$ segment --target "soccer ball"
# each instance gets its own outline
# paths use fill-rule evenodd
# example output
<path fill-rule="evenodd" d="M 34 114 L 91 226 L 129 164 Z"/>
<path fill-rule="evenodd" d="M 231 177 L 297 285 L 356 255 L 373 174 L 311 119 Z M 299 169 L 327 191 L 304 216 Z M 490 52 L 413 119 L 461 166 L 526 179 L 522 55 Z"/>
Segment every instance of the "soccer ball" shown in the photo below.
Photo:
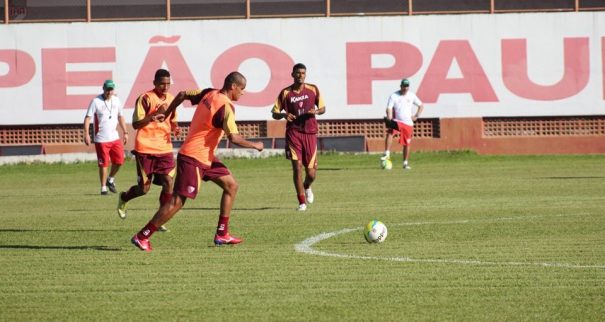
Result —
<path fill-rule="evenodd" d="M 365 226 L 364 231 L 364 237 L 368 243 L 383 243 L 386 238 L 388 234 L 387 227 L 380 221 L 376 220 L 372 220 Z"/>
<path fill-rule="evenodd" d="M 387 160 L 381 160 L 381 168 L 387 170 L 391 170 L 393 165 L 392 166 L 392 161 L 389 159 L 385 159 Z"/>

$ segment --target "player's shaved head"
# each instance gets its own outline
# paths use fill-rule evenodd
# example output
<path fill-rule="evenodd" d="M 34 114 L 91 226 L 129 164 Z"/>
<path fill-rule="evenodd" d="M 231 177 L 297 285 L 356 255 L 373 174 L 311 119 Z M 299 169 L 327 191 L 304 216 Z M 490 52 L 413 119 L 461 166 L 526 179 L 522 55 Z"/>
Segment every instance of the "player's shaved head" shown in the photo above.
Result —
<path fill-rule="evenodd" d="M 246 83 L 246 79 L 244 75 L 239 72 L 235 71 L 227 75 L 224 81 L 224 84 L 223 88 L 226 89 L 230 89 L 233 84 L 238 85 L 245 85 Z"/>

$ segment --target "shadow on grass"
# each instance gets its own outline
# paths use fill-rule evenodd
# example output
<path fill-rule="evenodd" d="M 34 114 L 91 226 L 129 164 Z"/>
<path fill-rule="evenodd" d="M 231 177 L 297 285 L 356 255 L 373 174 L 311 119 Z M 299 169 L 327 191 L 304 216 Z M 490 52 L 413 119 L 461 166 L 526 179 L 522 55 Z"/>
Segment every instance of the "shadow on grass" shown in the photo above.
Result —
<path fill-rule="evenodd" d="M 0 233 L 5 232 L 59 232 L 99 232 L 112 231 L 116 231 L 116 229 L 0 229 Z"/>
<path fill-rule="evenodd" d="M 48 246 L 26 245 L 0 245 L 0 249 L 17 249 L 40 250 L 86 250 L 109 251 L 122 251 L 122 249 L 114 247 L 104 246 Z"/>
<path fill-rule="evenodd" d="M 231 210 L 233 211 L 253 211 L 272 210 L 281 209 L 283 208 L 277 207 L 267 207 L 247 208 L 238 208 L 236 207 Z M 206 211 L 204 210 L 215 211 L 220 210 L 220 208 L 218 207 L 190 207 L 185 206 L 179 211 L 190 211 L 199 210 Z"/>
<path fill-rule="evenodd" d="M 545 179 L 564 180 L 568 180 L 587 179 L 604 179 L 605 177 L 601 176 L 588 176 L 584 177 L 568 176 L 562 177 L 540 177 L 536 179 Z"/>

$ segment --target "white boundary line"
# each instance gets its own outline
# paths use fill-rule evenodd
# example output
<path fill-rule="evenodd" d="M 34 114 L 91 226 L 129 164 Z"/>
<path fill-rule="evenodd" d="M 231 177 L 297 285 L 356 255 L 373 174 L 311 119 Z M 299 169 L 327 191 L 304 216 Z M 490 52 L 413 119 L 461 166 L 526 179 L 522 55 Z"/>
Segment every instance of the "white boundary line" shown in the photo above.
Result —
<path fill-rule="evenodd" d="M 408 257 L 387 257 L 365 256 L 354 255 L 334 253 L 316 250 L 312 246 L 317 243 L 339 235 L 362 230 L 363 226 L 356 228 L 347 228 L 337 231 L 324 233 L 308 238 L 294 246 L 296 251 L 312 255 L 351 259 L 372 260 L 380 260 L 400 262 L 425 263 L 441 263 L 450 264 L 473 265 L 515 266 L 535 266 L 585 269 L 590 268 L 605 269 L 605 265 L 582 265 L 566 263 L 532 262 L 498 262 L 471 260 L 451 259 L 416 259 Z M 503 221 L 539 218 L 544 217 L 554 217 L 552 216 L 531 216 L 529 217 L 511 217 L 477 220 L 466 220 L 439 222 L 425 222 L 403 223 L 397 226 L 404 226 L 450 224 L 460 224 Z M 570 216 L 568 215 L 558 215 L 555 217 Z"/>

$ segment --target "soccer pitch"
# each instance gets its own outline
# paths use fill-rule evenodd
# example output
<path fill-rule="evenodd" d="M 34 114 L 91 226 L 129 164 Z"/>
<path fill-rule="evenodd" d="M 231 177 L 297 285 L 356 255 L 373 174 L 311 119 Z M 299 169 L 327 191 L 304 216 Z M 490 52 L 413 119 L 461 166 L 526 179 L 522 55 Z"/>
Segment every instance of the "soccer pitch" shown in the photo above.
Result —
<path fill-rule="evenodd" d="M 100 196 L 95 163 L 0 166 L 0 199 L 2 203 L 0 233 L 0 321 L 58 320 L 63 321 L 131 320 L 186 321 L 405 321 L 413 320 L 518 321 L 602 321 L 605 314 L 605 156 L 479 156 L 468 153 L 412 153 L 410 172 L 401 169 L 401 153 L 394 158 L 394 170 L 380 170 L 378 155 L 320 154 L 317 180 L 314 185 L 315 201 L 305 213 L 297 212 L 290 163 L 281 157 L 224 160 L 241 184 L 232 214 L 231 233 L 245 239 L 240 246 L 213 247 L 212 239 L 217 221 L 220 191 L 213 183 L 204 183 L 198 199 L 188 201 L 183 209 L 167 225 L 171 231 L 152 236 L 153 253 L 142 252 L 130 244 L 130 238 L 149 220 L 157 208 L 159 187 L 153 186 L 149 195 L 130 201 L 128 219 L 120 220 L 115 210 L 118 195 Z M 373 218 L 383 221 L 390 231 L 383 244 L 366 244 L 361 227 Z M 135 183 L 134 161 L 128 161 L 116 178 L 119 191 Z"/>

